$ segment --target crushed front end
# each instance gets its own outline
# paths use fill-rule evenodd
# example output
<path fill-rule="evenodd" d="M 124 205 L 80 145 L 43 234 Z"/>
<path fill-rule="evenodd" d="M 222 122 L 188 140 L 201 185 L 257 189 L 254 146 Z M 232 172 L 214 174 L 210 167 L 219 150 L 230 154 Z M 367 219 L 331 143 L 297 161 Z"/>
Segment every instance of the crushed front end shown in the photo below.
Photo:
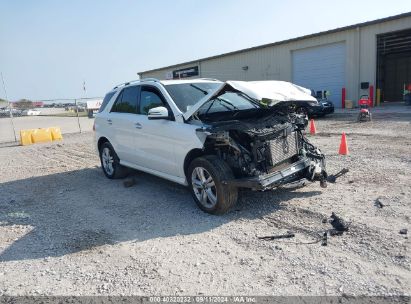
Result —
<path fill-rule="evenodd" d="M 205 132 L 207 136 L 204 148 L 207 152 L 215 154 L 226 161 L 233 171 L 235 178 L 223 182 L 238 187 L 250 188 L 256 190 L 266 190 L 303 179 L 320 182 L 322 187 L 326 187 L 326 181 L 327 175 L 326 170 L 325 157 L 320 150 L 309 142 L 304 133 L 307 123 L 306 117 L 295 114 L 286 115 L 270 115 L 264 118 L 243 120 L 235 120 L 215 122 L 206 127 L 197 130 L 201 132 Z"/>

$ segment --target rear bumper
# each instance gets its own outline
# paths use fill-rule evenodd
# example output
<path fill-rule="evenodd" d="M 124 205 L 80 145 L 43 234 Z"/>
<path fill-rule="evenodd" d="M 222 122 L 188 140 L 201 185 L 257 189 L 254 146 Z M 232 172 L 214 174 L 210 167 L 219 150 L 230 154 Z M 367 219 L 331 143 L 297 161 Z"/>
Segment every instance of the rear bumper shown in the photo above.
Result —
<path fill-rule="evenodd" d="M 310 164 L 310 159 L 306 158 L 302 158 L 288 167 L 284 169 L 271 173 L 254 177 L 249 177 L 243 178 L 224 181 L 224 183 L 233 186 L 243 188 L 250 188 L 256 190 L 265 190 L 280 186 L 281 185 L 296 181 L 303 178 L 307 175 L 307 170 Z"/>
<path fill-rule="evenodd" d="M 326 106 L 328 107 L 323 107 L 323 109 L 322 113 L 325 114 L 329 114 L 334 113 L 334 106 Z"/>
<path fill-rule="evenodd" d="M 334 106 L 312 106 L 314 107 L 310 107 L 306 110 L 308 110 L 308 114 L 313 115 L 322 115 L 334 113 Z"/>

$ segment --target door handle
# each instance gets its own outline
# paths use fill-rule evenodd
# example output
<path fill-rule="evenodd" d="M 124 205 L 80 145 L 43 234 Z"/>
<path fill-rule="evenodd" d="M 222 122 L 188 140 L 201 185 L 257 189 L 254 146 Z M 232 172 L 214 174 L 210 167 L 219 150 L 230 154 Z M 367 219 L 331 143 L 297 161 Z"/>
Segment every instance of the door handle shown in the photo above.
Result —
<path fill-rule="evenodd" d="M 107 119 L 107 123 L 110 125 L 112 125 L 112 120 L 111 119 Z"/>
<path fill-rule="evenodd" d="M 134 124 L 137 129 L 142 129 L 142 125 L 141 124 L 137 122 L 137 123 Z"/>

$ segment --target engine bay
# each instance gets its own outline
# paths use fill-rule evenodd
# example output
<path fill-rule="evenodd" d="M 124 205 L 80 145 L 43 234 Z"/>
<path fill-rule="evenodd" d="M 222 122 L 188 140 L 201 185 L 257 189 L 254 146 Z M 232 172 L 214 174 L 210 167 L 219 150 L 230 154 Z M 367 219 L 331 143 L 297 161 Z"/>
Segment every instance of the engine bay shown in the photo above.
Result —
<path fill-rule="evenodd" d="M 257 119 L 233 120 L 221 121 L 209 123 L 208 126 L 198 130 L 206 132 L 207 136 L 203 149 L 209 153 L 215 154 L 227 162 L 232 169 L 236 178 L 240 178 L 266 175 L 291 165 L 301 159 L 310 158 L 310 165 L 305 175 L 310 180 L 319 180 L 324 185 L 327 175 L 325 168 L 325 158 L 319 149 L 310 143 L 305 135 L 305 131 L 308 121 L 306 117 L 296 114 L 275 114 Z"/>

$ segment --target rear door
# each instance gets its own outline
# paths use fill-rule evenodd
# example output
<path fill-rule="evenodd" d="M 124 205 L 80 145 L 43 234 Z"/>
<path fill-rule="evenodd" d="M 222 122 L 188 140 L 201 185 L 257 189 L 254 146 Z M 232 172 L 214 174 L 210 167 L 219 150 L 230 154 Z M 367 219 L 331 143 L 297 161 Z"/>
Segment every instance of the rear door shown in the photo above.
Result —
<path fill-rule="evenodd" d="M 111 142 L 120 160 L 128 162 L 135 163 L 136 159 L 135 142 L 138 129 L 138 108 L 137 108 L 140 91 L 140 86 L 131 86 L 123 89 L 118 96 L 111 109 L 107 120 L 108 128 L 111 128 Z"/>

